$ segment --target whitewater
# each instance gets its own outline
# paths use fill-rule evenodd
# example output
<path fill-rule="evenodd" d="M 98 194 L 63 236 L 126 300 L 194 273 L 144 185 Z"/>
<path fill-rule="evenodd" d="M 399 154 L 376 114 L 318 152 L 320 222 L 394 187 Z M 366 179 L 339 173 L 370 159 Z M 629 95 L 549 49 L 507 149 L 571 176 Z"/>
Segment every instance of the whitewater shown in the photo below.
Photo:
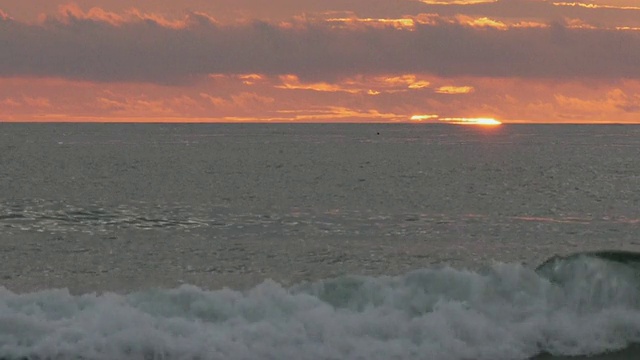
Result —
<path fill-rule="evenodd" d="M 640 126 L 505 126 L 489 129 L 471 127 L 404 124 L 376 125 L 266 125 L 2 124 L 0 138 L 0 359 L 505 359 L 630 359 L 640 355 L 640 247 L 637 237 L 640 218 Z"/>
<path fill-rule="evenodd" d="M 73 295 L 64 290 L 48 290 L 26 294 L 15 294 L 5 289 L 0 292 L 0 351 L 6 358 L 175 359 L 246 359 L 269 358 L 326 359 L 527 359 L 542 353 L 558 355 L 585 355 L 620 349 L 640 340 L 640 298 L 637 268 L 586 256 L 542 268 L 548 278 L 519 265 L 497 265 L 480 272 L 463 271 L 449 268 L 419 270 L 397 277 L 376 277 L 348 276 L 285 288 L 271 280 L 244 291 L 227 289 L 208 291 L 189 285 L 167 290 L 150 290 L 121 295 L 112 293 Z"/>

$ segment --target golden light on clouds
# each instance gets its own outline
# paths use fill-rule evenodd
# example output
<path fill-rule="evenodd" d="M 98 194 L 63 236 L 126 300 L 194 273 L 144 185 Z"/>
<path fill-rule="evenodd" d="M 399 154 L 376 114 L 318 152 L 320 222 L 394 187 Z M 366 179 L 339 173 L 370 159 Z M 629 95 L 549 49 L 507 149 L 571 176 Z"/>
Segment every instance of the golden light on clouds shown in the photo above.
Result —
<path fill-rule="evenodd" d="M 474 88 L 471 86 L 443 86 L 436 89 L 435 92 L 441 94 L 449 94 L 453 95 L 458 94 L 466 94 L 470 93 L 474 91 Z"/>
<path fill-rule="evenodd" d="M 350 17 L 348 18 L 330 18 L 323 20 L 329 23 L 335 23 L 343 25 L 356 25 L 361 24 L 369 26 L 376 28 L 380 28 L 389 27 L 400 30 L 413 30 L 415 27 L 415 21 L 411 18 L 399 18 L 395 19 L 389 18 L 366 18 Z"/>
<path fill-rule="evenodd" d="M 257 74 L 243 74 L 238 76 L 238 78 L 242 80 L 243 84 L 248 85 L 254 85 L 256 82 L 261 81 L 265 79 L 263 75 Z"/>
<path fill-rule="evenodd" d="M 426 115 L 415 115 L 411 116 L 410 120 L 413 121 L 421 122 L 424 121 L 437 119 L 439 116 L 437 115 L 430 114 Z"/>
<path fill-rule="evenodd" d="M 499 0 L 420 0 L 420 2 L 430 5 L 469 5 L 487 3 L 494 3 L 498 1 Z"/>
<path fill-rule="evenodd" d="M 89 20 L 103 22 L 115 26 L 121 26 L 124 24 L 134 22 L 145 22 L 150 21 L 166 28 L 179 29 L 185 29 L 189 24 L 189 19 L 188 17 L 177 20 L 173 20 L 161 15 L 152 13 L 146 13 L 134 8 L 129 9 L 122 14 L 107 11 L 98 7 L 94 7 L 84 12 L 78 5 L 71 3 L 59 6 L 58 12 L 63 22 L 69 23 L 79 19 L 84 20 Z M 208 17 L 212 22 L 214 18 Z M 41 17 L 42 20 L 46 19 Z"/>
<path fill-rule="evenodd" d="M 421 89 L 426 88 L 430 86 L 430 83 L 427 81 L 416 81 L 408 85 L 408 88 L 411 89 Z"/>
<path fill-rule="evenodd" d="M 465 24 L 472 27 L 483 28 L 492 28 L 500 30 L 506 30 L 510 27 L 503 22 L 485 17 L 475 18 L 468 16 L 462 15 L 457 16 L 458 20 L 461 24 Z"/>
<path fill-rule="evenodd" d="M 392 28 L 396 30 L 402 30 L 415 31 L 418 25 L 424 26 L 461 25 L 480 29 L 485 28 L 489 28 L 501 30 L 507 30 L 511 28 L 544 28 L 549 26 L 547 23 L 538 21 L 519 19 L 496 19 L 489 17 L 463 14 L 447 15 L 443 15 L 427 13 L 423 13 L 403 18 L 361 18 L 352 13 L 347 17 L 338 17 L 320 18 L 319 21 L 325 22 L 335 27 L 350 29 L 375 28 L 379 29 L 388 28 Z"/>
<path fill-rule="evenodd" d="M 619 26 L 621 27 L 616 27 L 616 30 L 627 31 L 640 31 L 640 27 L 635 27 L 623 26 Z"/>
<path fill-rule="evenodd" d="M 425 88 L 430 86 L 430 82 L 422 79 L 418 79 L 418 76 L 414 74 L 405 74 L 398 76 L 381 77 L 374 79 L 377 81 L 382 82 L 390 86 L 397 87 L 406 87 L 412 89 L 418 89 Z"/>
<path fill-rule="evenodd" d="M 289 74 L 290 75 L 283 75 L 279 77 L 281 81 L 281 85 L 274 86 L 277 88 L 292 90 L 309 90 L 321 92 L 343 92 L 355 94 L 364 91 L 361 89 L 355 89 L 351 88 L 343 87 L 338 84 L 331 84 L 326 82 L 306 83 L 301 82 L 298 76 Z"/>
<path fill-rule="evenodd" d="M 296 75 L 289 74 L 285 75 L 281 75 L 277 77 L 280 83 L 274 86 L 276 89 L 295 90 L 307 90 L 319 92 L 332 92 L 339 93 L 376 95 L 397 93 L 411 91 L 416 91 L 427 88 L 431 85 L 430 81 L 421 78 L 415 74 L 405 74 L 393 76 L 375 76 L 371 77 L 359 76 L 348 78 L 339 79 L 333 82 L 304 82 Z M 260 80 L 265 80 L 265 76 L 260 76 Z M 239 79 L 244 79 L 244 76 L 240 76 Z"/>
<path fill-rule="evenodd" d="M 580 7 L 592 9 L 608 9 L 631 10 L 640 10 L 640 7 L 636 6 L 614 5 L 602 4 L 598 4 L 578 2 L 554 2 L 553 5 L 558 6 Z"/>

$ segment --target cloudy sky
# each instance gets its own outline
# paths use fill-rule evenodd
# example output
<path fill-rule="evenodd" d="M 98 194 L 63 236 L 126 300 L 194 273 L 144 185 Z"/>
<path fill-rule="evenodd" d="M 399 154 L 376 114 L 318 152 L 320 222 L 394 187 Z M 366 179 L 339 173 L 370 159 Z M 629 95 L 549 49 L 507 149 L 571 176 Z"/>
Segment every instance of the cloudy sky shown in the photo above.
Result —
<path fill-rule="evenodd" d="M 0 0 L 0 121 L 360 121 L 364 122 L 437 121 L 465 118 L 495 118 L 505 122 L 640 122 L 640 0 L 586 0 L 567 2 L 548 0 L 141 0 L 79 0 L 72 2 L 53 0 Z"/>

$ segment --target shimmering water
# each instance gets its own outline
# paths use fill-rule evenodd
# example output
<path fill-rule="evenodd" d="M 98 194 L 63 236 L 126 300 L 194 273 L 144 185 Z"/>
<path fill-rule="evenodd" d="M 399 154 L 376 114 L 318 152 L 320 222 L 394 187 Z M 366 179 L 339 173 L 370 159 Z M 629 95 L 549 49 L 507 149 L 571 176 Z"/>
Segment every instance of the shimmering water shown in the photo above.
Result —
<path fill-rule="evenodd" d="M 160 358 L 276 358 L 525 359 L 540 353 L 579 355 L 623 348 L 640 337 L 640 308 L 635 293 L 623 293 L 624 302 L 591 292 L 573 293 L 575 286 L 555 288 L 532 269 L 552 255 L 603 249 L 640 250 L 640 126 L 512 125 L 493 128 L 412 124 L 398 125 L 214 125 L 0 124 L 0 282 L 7 288 L 0 295 L 0 357 L 47 356 L 98 358 L 153 356 Z M 149 318 L 141 328 L 128 322 L 129 315 Z M 507 306 L 514 310 L 502 317 L 493 310 Z M 387 334 L 383 324 L 391 323 L 399 335 Z M 514 333 L 502 348 L 503 331 Z M 121 341 L 132 330 L 141 337 Z M 73 328 L 96 335 L 90 338 L 79 335 Z M 582 313 L 584 301 L 597 307 Z M 481 325 L 496 330 L 481 336 Z M 218 339 L 219 327 L 232 329 Z M 317 291 L 337 288 L 327 297 Z M 121 320 L 104 318 L 114 311 Z M 586 269 L 572 273 L 579 280 Z M 453 286 L 455 294 L 438 284 Z"/>

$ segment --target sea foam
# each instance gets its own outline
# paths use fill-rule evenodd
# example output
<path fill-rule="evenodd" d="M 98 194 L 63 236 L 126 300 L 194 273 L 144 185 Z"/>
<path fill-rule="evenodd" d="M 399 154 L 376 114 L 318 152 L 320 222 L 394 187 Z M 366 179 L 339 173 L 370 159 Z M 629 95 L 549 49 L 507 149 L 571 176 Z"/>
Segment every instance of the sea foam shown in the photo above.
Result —
<path fill-rule="evenodd" d="M 297 285 L 288 289 L 270 280 L 243 292 L 227 289 L 209 291 L 187 285 L 174 289 L 147 290 L 124 295 L 112 293 L 75 295 L 60 289 L 21 294 L 0 288 L 0 358 L 77 359 L 462 359 L 526 359 L 544 352 L 559 355 L 584 355 L 619 349 L 640 341 L 640 299 L 638 271 L 632 266 L 590 257 L 579 257 L 555 263 L 537 271 L 517 264 L 498 264 L 479 272 L 448 268 L 424 269 L 398 276 L 367 277 L 349 276 Z"/>

